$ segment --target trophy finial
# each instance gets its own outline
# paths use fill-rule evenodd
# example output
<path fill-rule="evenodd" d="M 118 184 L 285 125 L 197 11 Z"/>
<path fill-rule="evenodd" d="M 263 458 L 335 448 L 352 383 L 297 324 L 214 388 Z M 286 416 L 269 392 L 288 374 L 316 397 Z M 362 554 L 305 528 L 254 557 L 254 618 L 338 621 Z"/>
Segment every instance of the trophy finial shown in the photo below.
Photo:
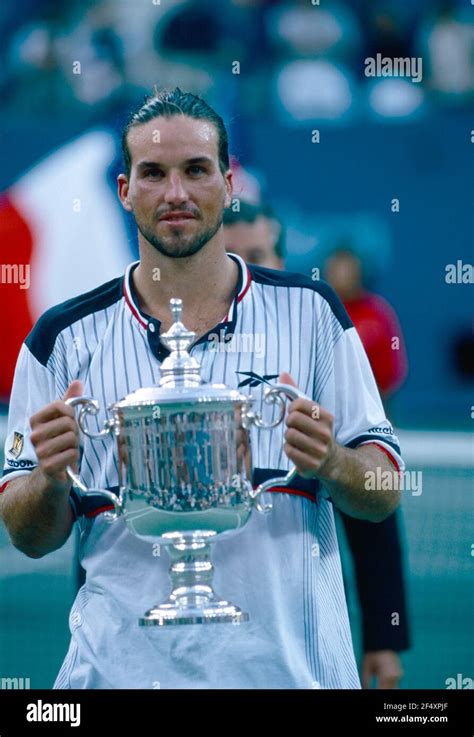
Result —
<path fill-rule="evenodd" d="M 170 298 L 170 306 L 174 321 L 170 329 L 161 336 L 161 341 L 171 352 L 161 365 L 161 378 L 159 382 L 160 386 L 196 385 L 202 383 L 200 372 L 200 365 L 196 359 L 189 354 L 189 349 L 196 337 L 196 333 L 186 329 L 181 320 L 183 305 L 182 298 Z"/>
<path fill-rule="evenodd" d="M 182 310 L 182 300 L 179 298 L 171 298 L 170 301 L 171 310 L 173 315 L 174 323 L 181 322 Z"/>

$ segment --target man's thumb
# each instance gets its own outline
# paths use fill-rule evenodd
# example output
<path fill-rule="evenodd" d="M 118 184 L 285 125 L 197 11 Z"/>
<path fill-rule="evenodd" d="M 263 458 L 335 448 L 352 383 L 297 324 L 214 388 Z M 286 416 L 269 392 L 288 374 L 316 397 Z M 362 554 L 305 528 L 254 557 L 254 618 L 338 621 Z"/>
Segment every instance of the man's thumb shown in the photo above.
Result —
<path fill-rule="evenodd" d="M 279 376 L 279 383 L 282 383 L 287 384 L 294 387 L 297 387 L 297 384 L 288 372 L 281 372 Z"/>
<path fill-rule="evenodd" d="M 64 395 L 63 402 L 70 398 L 74 397 L 78 397 L 82 395 L 84 391 L 83 385 L 80 380 L 75 380 L 71 382 Z"/>

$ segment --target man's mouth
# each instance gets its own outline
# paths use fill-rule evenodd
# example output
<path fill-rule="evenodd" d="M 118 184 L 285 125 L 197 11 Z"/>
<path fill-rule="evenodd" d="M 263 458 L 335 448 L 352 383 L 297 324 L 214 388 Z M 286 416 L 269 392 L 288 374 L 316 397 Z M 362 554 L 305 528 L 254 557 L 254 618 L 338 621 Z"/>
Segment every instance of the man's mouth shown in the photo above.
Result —
<path fill-rule="evenodd" d="M 162 221 L 176 223 L 183 222 L 187 220 L 195 219 L 195 217 L 192 213 L 186 212 L 169 212 L 171 213 L 166 213 L 159 218 L 159 221 Z"/>

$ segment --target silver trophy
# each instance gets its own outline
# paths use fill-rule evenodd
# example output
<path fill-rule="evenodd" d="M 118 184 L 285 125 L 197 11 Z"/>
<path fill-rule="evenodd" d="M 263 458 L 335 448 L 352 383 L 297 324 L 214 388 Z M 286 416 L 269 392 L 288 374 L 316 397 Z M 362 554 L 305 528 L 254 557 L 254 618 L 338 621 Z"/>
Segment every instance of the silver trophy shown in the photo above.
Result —
<path fill-rule="evenodd" d="M 167 599 L 147 612 L 139 621 L 140 625 L 203 624 L 247 621 L 249 616 L 235 605 L 219 597 L 212 588 L 213 569 L 210 544 L 238 533 L 248 521 L 254 509 L 259 513 L 268 514 L 272 507 L 262 496 L 270 487 L 288 485 L 297 473 L 293 467 L 285 477 L 271 478 L 253 489 L 250 427 L 272 429 L 282 422 L 285 414 L 285 395 L 292 399 L 304 395 L 291 385 L 277 384 L 265 392 L 264 403 L 276 406 L 279 417 L 266 423 L 260 414 L 253 411 L 254 398 L 222 384 L 209 384 L 202 381 L 199 362 L 187 352 L 197 336 L 181 323 L 182 299 L 170 299 L 174 322 L 169 331 L 161 336 L 161 341 L 171 352 L 161 365 L 161 376 L 158 386 L 142 388 L 107 407 L 112 417 L 106 420 L 100 433 L 91 433 L 86 426 L 87 417 L 99 413 L 98 401 L 87 397 L 70 398 L 66 403 L 79 408 L 78 423 L 83 433 L 92 439 L 102 438 L 113 432 L 117 439 L 120 464 L 119 495 L 104 489 L 88 489 L 70 466 L 66 471 L 76 487 L 83 495 L 102 495 L 114 505 L 115 511 L 106 513 L 112 521 L 123 517 L 130 532 L 142 539 L 165 546 L 171 558 L 170 574 L 172 591 Z"/>

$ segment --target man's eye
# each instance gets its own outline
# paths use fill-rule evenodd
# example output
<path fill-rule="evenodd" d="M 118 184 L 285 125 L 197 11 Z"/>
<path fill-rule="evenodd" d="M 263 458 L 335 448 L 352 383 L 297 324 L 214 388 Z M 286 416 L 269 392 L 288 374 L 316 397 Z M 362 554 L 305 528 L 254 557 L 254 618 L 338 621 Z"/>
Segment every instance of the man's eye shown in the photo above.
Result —
<path fill-rule="evenodd" d="M 188 170 L 191 174 L 196 175 L 200 174 L 205 172 L 205 169 L 201 166 L 197 165 L 193 165 L 188 168 Z"/>
<path fill-rule="evenodd" d="M 145 172 L 145 177 L 156 177 L 161 175 L 161 170 L 155 169 L 150 169 Z"/>

